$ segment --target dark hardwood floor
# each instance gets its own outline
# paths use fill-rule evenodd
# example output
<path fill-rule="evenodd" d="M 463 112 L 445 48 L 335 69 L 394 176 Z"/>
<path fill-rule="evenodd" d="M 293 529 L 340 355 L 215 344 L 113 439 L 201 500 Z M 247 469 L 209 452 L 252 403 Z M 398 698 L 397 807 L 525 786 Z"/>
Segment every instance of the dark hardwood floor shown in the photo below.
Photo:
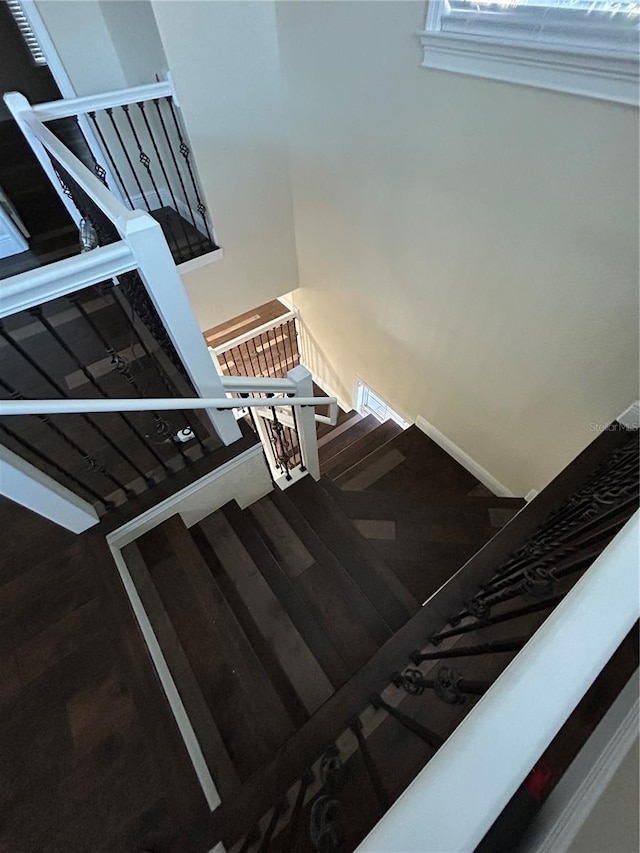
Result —
<path fill-rule="evenodd" d="M 190 830 L 206 808 L 132 614 L 101 531 L 75 536 L 3 498 L 0 502 L 0 609 L 1 631 L 0 754 L 0 850 L 7 853 L 130 853 L 147 848 L 182 853 L 190 850 Z"/>

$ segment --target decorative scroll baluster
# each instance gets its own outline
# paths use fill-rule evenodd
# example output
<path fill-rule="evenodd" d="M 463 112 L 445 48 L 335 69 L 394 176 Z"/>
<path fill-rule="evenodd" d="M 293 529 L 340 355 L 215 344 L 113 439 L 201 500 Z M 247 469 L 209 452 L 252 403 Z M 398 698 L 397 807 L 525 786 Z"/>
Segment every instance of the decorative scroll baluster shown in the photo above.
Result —
<path fill-rule="evenodd" d="M 438 698 L 449 704 L 463 704 L 466 700 L 466 695 L 483 695 L 492 684 L 488 681 L 465 680 L 459 671 L 451 667 L 444 666 L 438 669 L 435 679 L 425 678 L 420 670 L 410 668 L 401 673 L 394 674 L 392 680 L 395 685 L 411 695 L 420 695 L 427 689 L 433 690 Z"/>
<path fill-rule="evenodd" d="M 103 149 L 109 162 L 111 168 L 117 179 L 118 183 L 124 194 L 132 210 L 135 207 L 128 191 L 127 186 L 119 169 L 116 161 L 113 156 L 98 122 L 96 112 L 92 111 L 88 115 L 93 124 Z"/>
<path fill-rule="evenodd" d="M 197 210 L 200 215 L 209 240 L 213 243 L 213 237 L 209 228 L 206 215 L 206 208 L 201 198 L 190 160 L 190 151 L 184 140 L 176 114 L 172 98 L 168 97 L 166 100 L 169 106 L 173 121 L 179 141 L 179 150 L 184 160 L 188 170 L 197 204 Z"/>
<path fill-rule="evenodd" d="M 197 230 L 196 222 L 191 205 L 189 204 L 188 195 L 179 166 L 173 150 L 173 146 L 170 139 L 162 112 L 159 103 L 159 99 L 154 99 L 153 102 L 160 122 L 167 146 L 169 152 L 173 162 L 175 171 L 178 178 L 193 227 Z"/>
<path fill-rule="evenodd" d="M 139 398 L 145 397 L 144 391 L 139 385 L 132 373 L 130 363 L 110 345 L 89 313 L 85 309 L 79 294 L 75 294 L 69 297 L 70 301 L 78 311 L 101 344 L 108 356 L 110 356 L 113 369 L 125 378 L 134 390 Z M 151 411 L 156 427 L 155 431 L 158 436 L 162 436 L 173 442 L 174 428 L 170 422 L 156 411 Z M 191 460 L 184 451 L 180 442 L 175 442 L 176 447 L 186 464 L 191 464 Z"/>
<path fill-rule="evenodd" d="M 385 702 L 379 694 L 373 694 L 370 700 L 372 706 L 376 709 L 383 709 L 406 728 L 436 751 L 444 743 L 444 739 L 439 735 L 423 725 L 419 723 L 397 708 Z"/>
<path fill-rule="evenodd" d="M 113 502 L 102 496 L 90 486 L 49 458 L 37 448 L 21 436 L 5 425 L 0 422 L 0 430 L 12 439 L 18 445 L 38 459 L 45 465 L 49 466 L 59 474 L 64 481 L 65 477 L 70 482 L 84 491 L 102 505 L 106 511 L 116 506 Z"/>
<path fill-rule="evenodd" d="M 171 197 L 174 210 L 179 214 L 179 209 L 177 201 L 163 161 L 145 111 L 145 102 L 138 102 L 138 106 L 142 116 L 150 140 L 163 176 L 165 180 L 167 189 Z M 178 215 L 178 219 L 189 251 L 189 257 L 194 257 L 195 255 L 190 236 L 187 229 L 185 220 Z"/>
<path fill-rule="evenodd" d="M 476 631 L 481 628 L 518 618 L 527 615 L 545 610 L 553 609 L 563 598 L 565 594 L 559 594 L 512 610 L 495 616 L 490 616 L 481 621 L 437 632 L 430 636 L 429 641 L 431 644 L 437 646 L 442 640 Z"/>
<path fill-rule="evenodd" d="M 314 774 L 312 770 L 308 770 L 301 778 L 296 797 L 289 826 L 287 830 L 288 834 L 288 842 L 286 846 L 287 853 L 296 853 L 296 841 L 298 833 L 298 829 L 301 813 L 304 806 L 307 790 L 315 778 Z"/>
<path fill-rule="evenodd" d="M 120 145 L 123 154 L 131 172 L 139 192 L 140 197 L 146 208 L 148 213 L 152 212 L 145 193 L 123 139 L 117 123 L 114 117 L 112 108 L 104 109 L 110 121 L 113 130 Z M 126 195 L 132 207 L 136 207 L 128 194 Z"/>
<path fill-rule="evenodd" d="M 362 731 L 363 728 L 361 718 L 357 716 L 351 721 L 350 728 L 356 738 L 375 794 L 381 809 L 385 811 L 389 808 L 390 804 L 389 798 L 385 790 L 377 768 L 370 753 L 368 745 Z"/>
<path fill-rule="evenodd" d="M 6 330 L 0 320 L 0 334 L 15 350 L 57 393 L 61 398 L 70 399 L 70 396 L 55 379 L 46 372 L 30 355 Z M 82 419 L 88 425 L 135 471 L 139 473 L 137 466 L 95 421 L 89 415 L 83 414 Z M 150 487 L 155 485 L 155 481 L 149 477 L 143 475 L 146 483 Z"/>
<path fill-rule="evenodd" d="M 319 773 L 323 786 L 320 792 L 313 800 L 310 817 L 310 837 L 314 850 L 320 853 L 338 853 L 343 850 L 346 839 L 346 829 L 343 809 L 338 797 L 343 782 L 344 772 L 338 748 L 334 745 L 328 748 L 321 760 Z"/>
<path fill-rule="evenodd" d="M 100 384 L 64 340 L 44 315 L 42 308 L 38 307 L 29 309 L 29 313 L 39 321 L 49 334 L 71 359 L 84 376 L 103 398 L 108 398 L 108 394 L 104 390 Z M 123 423 L 125 423 L 141 444 L 169 475 L 173 473 L 171 469 L 140 432 L 130 418 L 119 411 L 117 415 Z M 150 487 L 156 483 L 131 459 L 130 464 Z"/>
<path fill-rule="evenodd" d="M 114 303 L 117 306 L 135 337 L 138 344 L 142 349 L 146 356 L 155 367 L 161 380 L 169 395 L 173 397 L 180 396 L 180 392 L 172 382 L 158 358 L 152 353 L 136 326 L 134 319 L 125 308 L 120 299 L 116 287 L 109 283 L 109 287 Z M 176 410 L 180 416 L 184 419 L 185 425 L 190 427 L 197 442 L 202 450 L 203 454 L 207 452 L 207 449 L 195 426 L 190 422 L 196 418 L 190 418 L 185 410 Z"/>
<path fill-rule="evenodd" d="M 121 108 L 125 115 L 132 135 L 138 150 L 138 160 L 145 170 L 153 188 L 159 208 L 163 207 L 162 197 L 151 168 L 151 160 L 147 153 L 143 150 L 139 136 L 136 130 L 135 125 L 131 118 L 129 105 L 124 104 Z M 175 259 L 180 262 L 186 259 L 179 247 L 179 241 L 177 240 L 172 221 L 170 216 L 163 214 L 162 217 L 170 234 L 172 242 L 178 257 Z"/>
<path fill-rule="evenodd" d="M 124 491 L 130 497 L 135 496 L 135 492 L 106 470 L 104 464 L 81 447 L 72 439 L 68 436 L 51 420 L 50 416 L 42 415 L 37 415 L 38 420 L 57 436 L 62 442 L 80 456 L 86 463 L 89 471 L 94 472 L 96 471 L 112 482 L 115 487 Z M 0 377 L 0 386 L 14 399 L 24 400 L 28 399 L 16 389 L 7 381 Z M 91 491 L 92 495 L 102 502 L 103 498 L 95 492 Z M 90 491 L 86 485 L 82 484 L 85 489 Z"/>
<path fill-rule="evenodd" d="M 121 274 L 117 278 L 120 289 L 142 322 L 169 358 L 193 391 L 193 386 L 182 362 L 176 351 L 165 327 L 142 282 L 139 273 L 136 270 Z"/>

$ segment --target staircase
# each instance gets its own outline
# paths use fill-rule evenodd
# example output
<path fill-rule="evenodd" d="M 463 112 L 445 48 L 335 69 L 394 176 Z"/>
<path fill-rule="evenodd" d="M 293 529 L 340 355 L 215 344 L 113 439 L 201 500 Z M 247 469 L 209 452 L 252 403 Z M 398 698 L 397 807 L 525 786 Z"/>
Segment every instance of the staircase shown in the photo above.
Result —
<path fill-rule="evenodd" d="M 431 596 L 523 506 L 523 500 L 496 498 L 420 431 L 342 412 L 335 428 L 318 424 L 322 479 L 317 483 L 307 476 L 283 492 L 277 489 L 244 511 L 231 502 L 188 530 L 176 515 L 123 549 L 123 554 L 170 669 L 223 802 L 233 813 L 214 813 L 220 834 L 231 844 L 248 828 L 241 804 L 263 788 L 251 810 L 256 820 L 263 812 L 259 798 L 273 799 L 268 780 L 260 775 L 274 767 L 280 793 L 297 777 L 299 764 L 308 765 L 344 727 L 346 705 L 351 716 L 369 693 L 387 680 L 397 652 L 390 643 L 421 614 L 420 604 Z M 388 721 L 349 736 L 357 747 L 360 734 L 379 757 L 390 751 L 406 757 L 385 770 L 385 804 L 393 800 L 428 757 L 433 745 L 415 743 Z M 367 801 L 367 808 L 356 808 L 363 829 L 352 828 L 353 837 L 361 835 L 374 818 L 369 787 L 359 778 L 367 772 L 360 756 L 348 765 L 354 793 Z M 422 719 L 441 732 L 453 728 L 463 711 L 453 706 L 434 711 L 429 705 Z M 473 671 L 491 679 L 506 657 L 498 654 Z M 382 796 L 373 799 L 374 811 L 380 807 Z"/>

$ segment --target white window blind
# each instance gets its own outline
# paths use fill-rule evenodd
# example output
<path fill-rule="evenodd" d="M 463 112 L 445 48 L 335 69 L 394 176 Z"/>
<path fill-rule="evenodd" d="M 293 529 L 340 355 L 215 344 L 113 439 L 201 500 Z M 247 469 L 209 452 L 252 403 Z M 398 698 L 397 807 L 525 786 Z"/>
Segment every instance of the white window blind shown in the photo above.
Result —
<path fill-rule="evenodd" d="M 7 0 L 7 4 L 11 13 L 30 52 L 35 64 L 46 66 L 47 60 L 37 38 L 25 13 L 20 0 Z"/>
<path fill-rule="evenodd" d="M 423 66 L 436 68 L 617 100 L 627 103 L 638 103 L 638 49 L 640 37 L 640 2 L 616 2 L 606 0 L 430 0 L 422 39 L 425 50 Z"/>
<path fill-rule="evenodd" d="M 442 3 L 441 32 L 462 35 L 491 38 L 500 38 L 532 44 L 563 45 L 571 44 L 576 47 L 633 54 L 637 53 L 640 16 L 640 2 L 607 2 L 603 0 L 521 0 L 505 0 L 501 2 L 486 0 L 449 0 Z"/>

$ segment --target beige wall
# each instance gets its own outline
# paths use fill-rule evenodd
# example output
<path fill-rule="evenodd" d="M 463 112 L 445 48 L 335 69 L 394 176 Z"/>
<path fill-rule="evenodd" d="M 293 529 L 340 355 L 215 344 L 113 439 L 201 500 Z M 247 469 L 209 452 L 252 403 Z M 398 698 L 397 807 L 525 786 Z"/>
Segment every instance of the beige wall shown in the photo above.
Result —
<path fill-rule="evenodd" d="M 127 83 L 120 61 L 102 12 L 102 4 L 95 0 L 36 0 L 36 5 L 55 47 L 59 58 L 78 97 L 126 87 Z"/>
<path fill-rule="evenodd" d="M 292 174 L 301 287 L 294 298 L 322 355 L 314 356 L 316 368 L 343 397 L 350 398 L 355 373 L 368 382 L 410 421 L 420 414 L 519 495 L 541 487 L 595 436 L 590 424 L 608 422 L 637 397 L 638 251 L 638 115 L 633 109 L 561 94 L 423 69 L 416 31 L 424 26 L 424 2 L 282 2 L 277 8 L 281 65 L 290 103 Z"/>
<path fill-rule="evenodd" d="M 224 251 L 224 260 L 186 275 L 183 279 L 203 330 L 298 286 L 286 129 L 278 64 L 275 13 L 272 2 L 169 2 L 154 0 L 153 7 L 219 242 Z"/>

